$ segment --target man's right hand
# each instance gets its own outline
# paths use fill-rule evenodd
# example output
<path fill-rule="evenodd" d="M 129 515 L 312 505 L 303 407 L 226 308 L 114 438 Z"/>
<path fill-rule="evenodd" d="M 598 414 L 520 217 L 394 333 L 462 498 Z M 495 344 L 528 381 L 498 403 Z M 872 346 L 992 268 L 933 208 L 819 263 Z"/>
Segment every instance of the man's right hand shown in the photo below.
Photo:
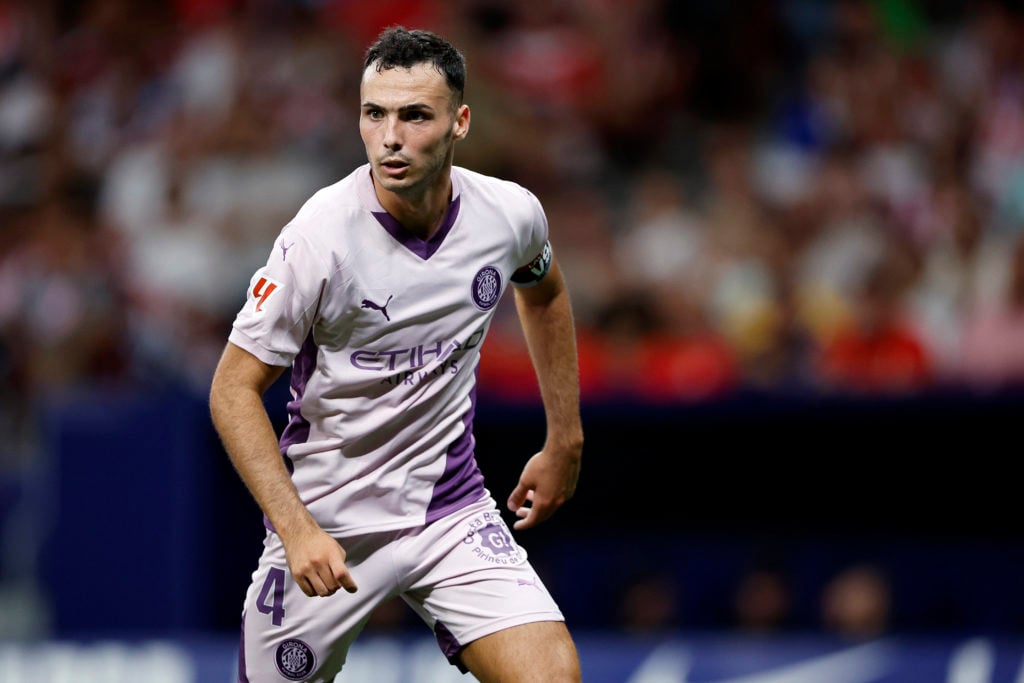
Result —
<path fill-rule="evenodd" d="M 335 594 L 340 587 L 351 593 L 356 592 L 357 586 L 345 563 L 346 553 L 340 543 L 320 528 L 316 528 L 302 532 L 286 541 L 282 537 L 290 570 L 296 582 L 306 595 L 311 597 L 318 596 L 325 597 Z"/>

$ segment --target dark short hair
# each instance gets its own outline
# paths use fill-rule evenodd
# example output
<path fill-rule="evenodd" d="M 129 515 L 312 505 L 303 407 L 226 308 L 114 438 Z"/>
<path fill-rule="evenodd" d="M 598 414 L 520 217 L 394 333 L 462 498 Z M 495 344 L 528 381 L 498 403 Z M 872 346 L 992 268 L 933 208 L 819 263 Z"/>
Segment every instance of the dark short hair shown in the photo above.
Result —
<path fill-rule="evenodd" d="M 410 30 L 402 26 L 395 25 L 384 29 L 373 44 L 367 49 L 364 59 L 364 70 L 374 64 L 377 72 L 398 67 L 407 68 L 423 63 L 429 63 L 445 77 L 447 85 L 457 95 L 456 102 L 461 103 L 464 94 L 466 75 L 466 64 L 463 55 L 449 42 L 433 32 L 418 29 Z"/>

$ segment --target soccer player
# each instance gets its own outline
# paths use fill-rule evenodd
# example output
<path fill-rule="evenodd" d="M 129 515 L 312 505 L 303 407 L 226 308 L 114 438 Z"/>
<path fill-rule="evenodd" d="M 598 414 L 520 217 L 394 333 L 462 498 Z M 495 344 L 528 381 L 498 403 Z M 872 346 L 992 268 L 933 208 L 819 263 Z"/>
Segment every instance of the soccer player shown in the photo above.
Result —
<path fill-rule="evenodd" d="M 346 653 L 373 609 L 384 600 L 399 595 L 432 629 L 448 661 L 482 681 L 559 682 L 581 680 L 578 654 L 559 608 L 508 529 L 474 459 L 475 375 L 482 343 L 499 299 L 510 285 L 539 382 L 547 429 L 543 448 L 529 459 L 506 503 L 521 531 L 548 519 L 575 492 L 582 451 L 577 355 L 569 295 L 550 244 L 545 213 L 536 197 L 521 186 L 452 165 L 455 145 L 470 131 L 470 108 L 463 102 L 466 62 L 455 47 L 434 33 L 391 26 L 366 52 L 362 77 L 360 131 L 369 161 L 340 181 L 316 192 L 281 231 L 264 266 L 254 275 L 211 384 L 211 417 L 230 459 L 265 515 L 266 542 L 243 605 L 240 681 L 331 681 L 344 665 Z M 289 421 L 278 442 L 261 396 L 289 365 L 292 399 L 287 406 Z"/>

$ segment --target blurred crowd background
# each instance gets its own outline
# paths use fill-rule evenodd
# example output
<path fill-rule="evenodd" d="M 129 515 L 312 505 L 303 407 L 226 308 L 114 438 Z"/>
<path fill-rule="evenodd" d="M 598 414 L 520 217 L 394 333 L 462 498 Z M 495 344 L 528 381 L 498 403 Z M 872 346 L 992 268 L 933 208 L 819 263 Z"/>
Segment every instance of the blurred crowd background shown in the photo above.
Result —
<path fill-rule="evenodd" d="M 361 54 L 384 22 L 433 27 L 457 41 L 469 60 L 473 134 L 458 150 L 457 163 L 520 181 L 541 196 L 549 213 L 553 238 L 574 292 L 580 330 L 584 398 L 703 399 L 738 390 L 911 392 L 955 384 L 992 389 L 1024 379 L 1024 51 L 1020 13 L 1010 3 L 878 1 L 696 2 L 527 1 L 383 2 L 232 0 L 37 2 L 2 1 L 0 13 L 0 360 L 8 422 L 35 396 L 85 382 L 186 382 L 203 392 L 251 274 L 264 260 L 274 237 L 313 190 L 333 181 L 365 159 L 356 130 Z M 485 386 L 506 397 L 533 390 L 516 331 L 502 316 L 494 330 Z"/>
<path fill-rule="evenodd" d="M 8 422 L 31 397 L 81 383 L 186 381 L 202 393 L 252 272 L 264 261 L 272 240 L 309 194 L 365 160 L 356 125 L 361 53 L 385 22 L 432 27 L 454 39 L 469 59 L 473 134 L 457 151 L 457 164 L 520 181 L 535 191 L 547 206 L 556 248 L 572 285 L 580 330 L 585 398 L 702 399 L 737 390 L 911 392 L 955 384 L 995 388 L 1024 379 L 1024 49 L 1015 3 L 889 0 L 750 2 L 459 0 L 454 2 L 229 0 L 35 2 L 2 0 L 0 14 L 0 361 Z M 495 324 L 485 386 L 513 398 L 531 384 L 513 325 Z"/>
<path fill-rule="evenodd" d="M 456 164 L 518 181 L 537 193 L 547 209 L 555 249 L 572 288 L 578 325 L 584 403 L 694 404 L 746 393 L 774 396 L 907 396 L 949 390 L 989 395 L 1024 384 L 1024 10 L 1010 1 L 816 0 L 743 1 L 599 0 L 174 0 L 0 0 L 0 464 L 8 474 L 39 453 L 39 405 L 84 388 L 175 386 L 202 398 L 251 274 L 264 262 L 277 233 L 311 193 L 366 161 L 357 128 L 362 52 L 384 24 L 431 28 L 454 40 L 468 59 L 472 133 L 457 149 Z M 504 302 L 485 346 L 481 390 L 497 401 L 534 403 L 537 389 L 511 309 Z M 887 586 L 872 568 L 852 573 L 828 595 L 825 619 L 836 621 L 857 590 L 873 596 L 865 628 L 875 629 L 889 609 Z M 777 617 L 788 599 L 773 574 L 759 573 L 743 584 L 751 623 Z M 662 624 L 672 590 L 642 582 L 622 600 L 623 618 Z"/>

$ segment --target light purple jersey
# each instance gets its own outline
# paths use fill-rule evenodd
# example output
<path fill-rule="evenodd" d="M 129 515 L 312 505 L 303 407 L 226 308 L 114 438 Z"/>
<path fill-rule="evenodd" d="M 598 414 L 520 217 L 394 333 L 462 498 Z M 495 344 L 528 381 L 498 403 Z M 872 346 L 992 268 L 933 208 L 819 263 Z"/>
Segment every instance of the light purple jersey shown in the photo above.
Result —
<path fill-rule="evenodd" d="M 364 165 L 342 180 L 317 192 L 280 233 L 266 265 L 252 277 L 245 304 L 235 320 L 229 340 L 270 365 L 292 366 L 290 420 L 281 437 L 281 447 L 299 494 L 318 523 L 331 534 L 348 534 L 416 527 L 479 500 L 486 492 L 475 460 L 472 430 L 480 349 L 498 301 L 509 283 L 527 286 L 544 277 L 551 262 L 547 222 L 539 201 L 521 186 L 456 167 L 452 169 L 453 198 L 439 231 L 426 242 L 410 234 L 382 208 L 374 192 L 369 165 Z"/>

